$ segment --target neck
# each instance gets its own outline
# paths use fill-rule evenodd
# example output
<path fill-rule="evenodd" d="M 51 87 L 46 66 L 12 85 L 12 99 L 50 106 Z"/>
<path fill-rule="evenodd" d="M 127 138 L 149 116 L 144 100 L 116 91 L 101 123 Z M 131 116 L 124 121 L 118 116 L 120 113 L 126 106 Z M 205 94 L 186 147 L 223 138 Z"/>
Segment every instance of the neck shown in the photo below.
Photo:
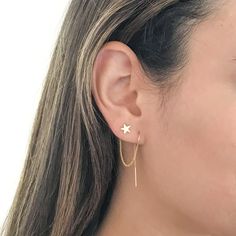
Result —
<path fill-rule="evenodd" d="M 157 189 L 151 187 L 148 181 L 145 181 L 145 171 L 142 170 L 142 165 L 141 161 L 137 161 L 137 167 L 138 185 L 135 189 L 134 182 L 134 166 L 128 167 L 124 167 L 120 162 L 120 169 L 117 184 L 113 194 L 109 209 L 98 231 L 97 236 L 128 236 L 132 235 L 141 236 L 168 236 L 172 235 L 179 236 L 206 236 L 206 234 L 194 233 L 193 228 L 189 219 L 171 206 L 165 200 L 156 195 Z"/>

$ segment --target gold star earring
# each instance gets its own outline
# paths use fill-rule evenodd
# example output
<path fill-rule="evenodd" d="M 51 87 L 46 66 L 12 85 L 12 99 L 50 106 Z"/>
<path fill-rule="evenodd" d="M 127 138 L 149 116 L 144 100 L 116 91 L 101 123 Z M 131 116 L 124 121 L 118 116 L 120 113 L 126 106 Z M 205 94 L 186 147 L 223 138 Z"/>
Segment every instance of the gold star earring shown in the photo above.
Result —
<path fill-rule="evenodd" d="M 123 163 L 125 167 L 130 167 L 134 162 L 134 166 L 135 182 L 135 187 L 137 187 L 137 177 L 136 160 L 137 152 L 139 144 L 140 138 L 140 132 L 137 133 L 139 133 L 138 140 L 138 141 L 134 150 L 134 156 L 130 163 L 125 163 L 122 153 L 122 150 L 121 141 L 119 138 L 120 155 L 122 162 Z M 129 125 L 124 124 L 122 128 L 120 129 L 125 133 L 123 134 L 130 133 L 130 130 L 129 130 L 131 126 Z"/>

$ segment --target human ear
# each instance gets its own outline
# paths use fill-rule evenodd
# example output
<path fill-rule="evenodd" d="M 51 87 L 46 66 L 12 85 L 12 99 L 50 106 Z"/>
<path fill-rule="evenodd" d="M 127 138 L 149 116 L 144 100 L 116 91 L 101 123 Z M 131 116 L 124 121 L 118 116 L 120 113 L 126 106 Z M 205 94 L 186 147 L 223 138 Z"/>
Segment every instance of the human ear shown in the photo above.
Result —
<path fill-rule="evenodd" d="M 139 62 L 136 56 L 129 47 L 121 42 L 116 41 L 112 41 L 105 44 L 100 50 L 96 58 L 93 69 L 92 88 L 92 93 L 97 105 L 114 134 L 119 138 L 132 143 L 137 143 L 138 132 L 142 133 L 142 107 L 138 100 L 141 96 L 142 91 L 140 86 L 141 84 L 141 79 L 139 71 Z M 125 125 L 123 124 L 130 125 L 130 132 L 124 133 L 121 128 Z M 140 135 L 140 143 L 143 143 L 144 139 L 144 135 Z"/>

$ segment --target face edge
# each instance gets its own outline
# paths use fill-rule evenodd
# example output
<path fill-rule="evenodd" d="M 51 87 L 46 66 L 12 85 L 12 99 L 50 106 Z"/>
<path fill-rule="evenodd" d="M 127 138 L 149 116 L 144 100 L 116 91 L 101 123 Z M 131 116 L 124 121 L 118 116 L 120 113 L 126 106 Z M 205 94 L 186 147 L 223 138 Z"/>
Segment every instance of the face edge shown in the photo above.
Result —
<path fill-rule="evenodd" d="M 145 156 L 150 156 L 146 168 L 150 170 L 149 177 L 156 187 L 156 196 L 163 195 L 167 201 L 183 211 L 195 222 L 200 222 L 208 231 L 220 236 L 224 235 L 231 236 L 236 235 L 236 227 L 234 223 L 236 219 L 236 144 L 236 123 L 236 61 L 232 58 L 236 57 L 236 24 L 236 2 L 230 1 L 215 15 L 197 26 L 190 38 L 189 51 L 189 61 L 182 72 L 183 82 L 177 96 L 171 97 L 168 103 L 168 112 L 164 115 L 168 123 L 168 129 L 164 129 L 162 121 L 150 130 L 150 142 L 145 152 Z M 150 117 L 150 124 L 156 123 L 155 118 L 158 114 L 152 114 L 153 121 Z"/>

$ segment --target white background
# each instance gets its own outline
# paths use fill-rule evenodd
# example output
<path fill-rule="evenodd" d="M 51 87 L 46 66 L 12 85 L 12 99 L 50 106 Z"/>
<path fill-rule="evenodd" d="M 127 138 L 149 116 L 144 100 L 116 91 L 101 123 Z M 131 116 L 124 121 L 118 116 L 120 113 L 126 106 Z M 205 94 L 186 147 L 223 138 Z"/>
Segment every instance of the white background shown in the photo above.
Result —
<path fill-rule="evenodd" d="M 42 84 L 46 75 L 54 44 L 58 35 L 60 27 L 69 4 L 69 0 L 42 0 L 38 1 L 26 0 L 16 0 L 6 1 L 0 0 L 0 229 L 2 225 L 12 201 L 19 179 L 20 174 L 26 157 L 26 152 L 34 116 L 36 111 L 42 88 Z"/>

